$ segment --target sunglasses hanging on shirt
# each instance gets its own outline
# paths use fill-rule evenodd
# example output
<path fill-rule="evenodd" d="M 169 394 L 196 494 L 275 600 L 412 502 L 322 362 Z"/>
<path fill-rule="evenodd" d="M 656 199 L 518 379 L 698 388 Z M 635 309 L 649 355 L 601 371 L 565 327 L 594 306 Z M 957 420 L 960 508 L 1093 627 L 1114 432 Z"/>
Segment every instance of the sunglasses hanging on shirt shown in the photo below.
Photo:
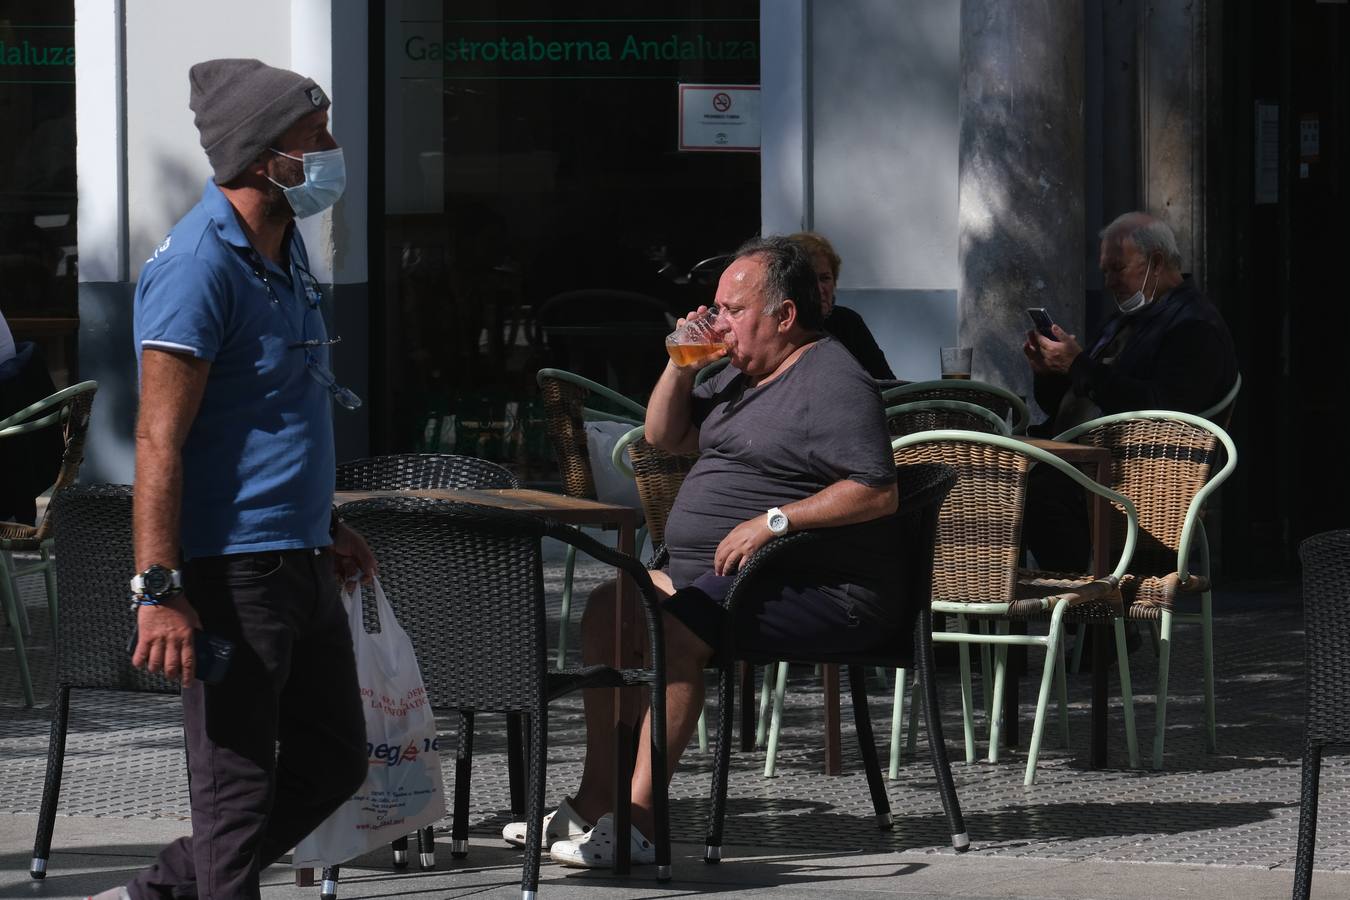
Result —
<path fill-rule="evenodd" d="M 309 338 L 307 333 L 310 312 L 318 313 L 321 294 L 313 277 L 292 253 L 291 263 L 299 274 L 306 297 L 307 310 L 302 316 L 301 335 L 287 345 L 288 349 L 298 349 L 303 351 L 306 368 L 314 379 L 327 390 L 337 404 L 348 410 L 355 410 L 361 408 L 362 400 L 354 391 L 339 384 L 334 374 L 314 352 L 318 347 L 329 346 L 342 341 L 341 335 L 330 338 Z M 293 325 L 280 307 L 280 299 L 270 282 L 263 262 L 255 253 L 251 261 L 254 275 L 262 282 L 271 303 L 294 336 Z"/>

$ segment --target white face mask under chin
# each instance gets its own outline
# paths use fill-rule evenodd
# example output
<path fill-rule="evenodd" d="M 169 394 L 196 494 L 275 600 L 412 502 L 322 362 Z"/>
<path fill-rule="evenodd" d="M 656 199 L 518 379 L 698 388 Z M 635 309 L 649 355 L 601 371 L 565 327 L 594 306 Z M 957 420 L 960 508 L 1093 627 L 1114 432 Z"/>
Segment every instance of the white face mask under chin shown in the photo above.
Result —
<path fill-rule="evenodd" d="M 1132 315 L 1152 303 L 1156 296 L 1157 284 L 1155 280 L 1155 289 L 1153 295 L 1146 298 L 1143 289 L 1146 284 L 1148 276 L 1151 271 L 1151 259 L 1146 268 L 1146 272 L 1138 291 L 1123 301 L 1116 300 L 1119 311 L 1124 315 Z"/>

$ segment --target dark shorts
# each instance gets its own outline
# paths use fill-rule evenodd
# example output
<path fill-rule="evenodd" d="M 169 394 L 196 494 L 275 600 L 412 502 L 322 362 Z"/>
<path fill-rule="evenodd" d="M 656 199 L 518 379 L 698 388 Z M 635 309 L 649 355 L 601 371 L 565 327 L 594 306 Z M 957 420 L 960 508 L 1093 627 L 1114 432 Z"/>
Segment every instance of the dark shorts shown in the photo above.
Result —
<path fill-rule="evenodd" d="M 808 655 L 821 652 L 864 652 L 893 642 L 897 626 L 879 622 L 864 606 L 846 597 L 811 586 L 762 578 L 756 584 L 751 595 L 742 599 L 736 622 L 735 640 L 738 650 L 768 652 L 786 657 L 796 654 Z M 714 650 L 720 652 L 726 615 L 724 603 L 735 576 L 721 576 L 708 572 L 686 587 L 678 590 L 665 601 L 664 608 Z"/>

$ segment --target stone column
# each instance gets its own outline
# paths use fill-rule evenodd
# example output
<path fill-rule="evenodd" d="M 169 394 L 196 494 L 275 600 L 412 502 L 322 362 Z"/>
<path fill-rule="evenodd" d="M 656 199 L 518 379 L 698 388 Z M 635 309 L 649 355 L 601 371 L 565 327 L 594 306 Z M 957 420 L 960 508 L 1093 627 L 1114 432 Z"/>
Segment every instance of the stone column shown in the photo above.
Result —
<path fill-rule="evenodd" d="M 1142 206 L 1165 220 L 1175 231 L 1185 271 L 1194 274 L 1203 289 L 1205 282 L 1205 194 L 1206 48 L 1207 3 L 1144 2 L 1140 7 L 1138 46 Z"/>
<path fill-rule="evenodd" d="M 1024 308 L 1043 305 L 1063 328 L 1081 335 L 1084 299 L 1084 107 L 1083 12 L 1080 0 L 1054 0 L 1036 4 L 995 0 L 962 0 L 960 64 L 959 266 L 958 331 L 960 345 L 975 347 L 973 378 L 997 383 L 1025 396 L 1031 394 L 1031 374 L 1020 349 L 1028 323 Z"/>

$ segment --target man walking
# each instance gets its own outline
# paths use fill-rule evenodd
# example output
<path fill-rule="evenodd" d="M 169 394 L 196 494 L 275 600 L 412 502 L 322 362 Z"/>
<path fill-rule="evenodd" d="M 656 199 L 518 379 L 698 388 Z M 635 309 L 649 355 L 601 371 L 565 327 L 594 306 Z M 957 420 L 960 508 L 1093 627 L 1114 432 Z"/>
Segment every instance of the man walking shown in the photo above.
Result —
<path fill-rule="evenodd" d="M 333 379 L 319 293 L 293 219 L 318 213 L 338 200 L 345 184 L 342 153 L 328 129 L 328 98 L 314 80 L 249 59 L 216 59 L 192 66 L 190 106 L 213 172 L 199 203 L 178 223 L 143 268 L 136 293 L 134 326 L 141 381 L 134 512 L 138 638 L 132 664 L 182 682 L 193 833 L 170 844 L 131 884 L 99 896 L 233 898 L 259 896 L 259 872 L 293 847 L 359 787 L 367 769 L 364 729 L 350 635 L 337 590 L 335 568 L 345 576 L 372 575 L 376 565 L 365 542 L 332 515 L 335 461 L 331 414 L 333 400 L 352 409 L 361 402 Z M 201 634 L 233 645 L 222 678 L 220 660 L 198 658 Z"/>

